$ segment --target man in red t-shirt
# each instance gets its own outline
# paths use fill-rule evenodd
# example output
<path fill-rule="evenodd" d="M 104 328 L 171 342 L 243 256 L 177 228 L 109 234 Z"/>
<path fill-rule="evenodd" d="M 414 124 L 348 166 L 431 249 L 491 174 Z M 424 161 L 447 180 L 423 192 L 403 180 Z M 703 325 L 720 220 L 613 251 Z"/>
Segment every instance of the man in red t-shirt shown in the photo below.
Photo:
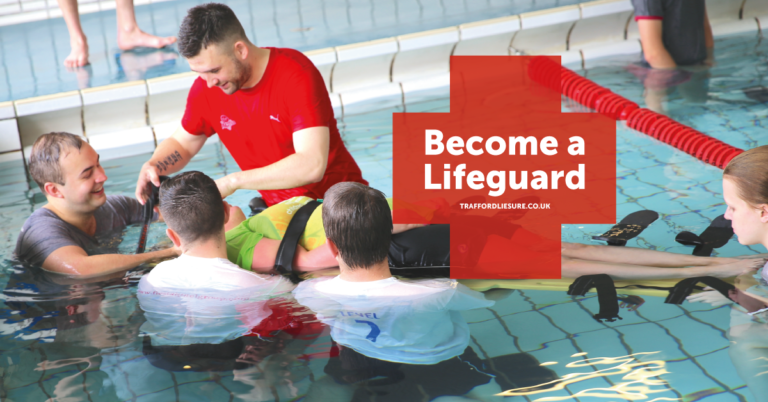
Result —
<path fill-rule="evenodd" d="M 181 25 L 178 44 L 180 52 L 189 62 L 191 69 L 200 74 L 190 90 L 181 126 L 172 136 L 159 144 L 151 159 L 143 165 L 137 182 L 136 197 L 143 203 L 149 182 L 159 185 L 159 175 L 180 171 L 202 147 L 209 136 L 217 134 L 243 171 L 230 174 L 215 181 L 224 198 L 238 189 L 258 190 L 268 206 L 292 197 L 303 195 L 319 199 L 331 185 L 344 181 L 366 183 L 358 166 L 344 145 L 339 134 L 328 94 L 320 74 L 308 58 L 296 50 L 276 48 L 258 48 L 248 40 L 242 27 L 231 9 L 223 4 L 210 3 L 191 8 Z"/>

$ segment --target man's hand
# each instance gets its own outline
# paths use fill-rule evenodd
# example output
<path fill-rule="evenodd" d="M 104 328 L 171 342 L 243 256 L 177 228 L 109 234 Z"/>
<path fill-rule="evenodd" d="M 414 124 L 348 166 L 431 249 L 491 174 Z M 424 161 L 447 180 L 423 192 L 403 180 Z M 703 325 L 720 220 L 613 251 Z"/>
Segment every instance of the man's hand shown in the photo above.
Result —
<path fill-rule="evenodd" d="M 330 136 L 328 127 L 311 127 L 293 133 L 293 142 L 295 153 L 267 166 L 234 173 L 216 181 L 223 199 L 239 189 L 252 190 L 270 190 L 289 189 L 323 181 L 328 160 Z"/>
<path fill-rule="evenodd" d="M 150 159 L 142 166 L 137 183 L 136 193 L 135 194 L 137 199 L 143 205 L 151 192 L 149 190 L 149 183 L 152 183 L 159 187 L 160 183 L 159 174 L 168 175 L 179 171 L 185 167 L 191 158 L 196 155 L 205 143 L 207 137 L 203 135 L 194 135 L 186 132 L 180 125 L 176 132 L 170 137 L 161 142 L 158 146 Z"/>
<path fill-rule="evenodd" d="M 231 175 L 228 175 L 215 181 L 223 199 L 234 193 L 237 189 L 232 179 Z"/>
<path fill-rule="evenodd" d="M 138 178 L 135 195 L 137 200 L 143 205 L 151 194 L 150 183 L 151 183 L 158 187 L 160 186 L 159 174 L 156 167 L 148 162 L 143 165 Z"/>

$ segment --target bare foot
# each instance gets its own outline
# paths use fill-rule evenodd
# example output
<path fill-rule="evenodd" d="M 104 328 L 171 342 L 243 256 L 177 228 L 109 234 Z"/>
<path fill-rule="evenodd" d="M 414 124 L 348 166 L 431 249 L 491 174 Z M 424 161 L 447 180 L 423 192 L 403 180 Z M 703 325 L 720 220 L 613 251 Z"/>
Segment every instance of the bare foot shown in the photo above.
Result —
<path fill-rule="evenodd" d="M 176 42 L 176 37 L 167 37 L 163 38 L 145 33 L 139 29 L 137 28 L 130 31 L 118 31 L 118 45 L 121 50 L 128 50 L 139 47 L 160 48 L 167 46 Z"/>
<path fill-rule="evenodd" d="M 712 276 L 720 278 L 725 278 L 737 276 L 741 274 L 756 270 L 761 267 L 766 263 L 766 259 L 750 259 L 748 260 L 738 260 L 732 263 L 707 267 L 705 268 L 707 276 Z"/>
<path fill-rule="evenodd" d="M 76 39 L 71 39 L 71 52 L 64 61 L 64 65 L 69 68 L 83 67 L 88 64 L 88 48 L 87 39 L 84 37 Z"/>

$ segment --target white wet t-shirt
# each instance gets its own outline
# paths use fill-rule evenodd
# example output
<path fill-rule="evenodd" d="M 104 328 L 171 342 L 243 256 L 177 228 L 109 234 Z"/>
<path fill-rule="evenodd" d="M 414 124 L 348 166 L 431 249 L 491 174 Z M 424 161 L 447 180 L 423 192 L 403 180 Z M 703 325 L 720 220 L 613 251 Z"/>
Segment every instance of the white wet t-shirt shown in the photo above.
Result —
<path fill-rule="evenodd" d="M 237 338 L 272 314 L 268 301 L 289 294 L 295 285 L 281 276 L 260 275 L 240 268 L 226 259 L 216 258 L 203 258 L 183 255 L 178 258 L 158 264 L 150 273 L 141 278 L 137 292 L 137 297 L 148 321 L 141 329 L 153 337 L 153 344 L 217 343 Z"/>
<path fill-rule="evenodd" d="M 339 344 L 352 348 L 367 356 L 383 360 L 412 364 L 434 364 L 462 354 L 469 344 L 469 327 L 459 311 L 493 306 L 494 302 L 485 299 L 483 294 L 472 290 L 454 280 L 436 279 L 406 281 L 393 278 L 369 282 L 349 282 L 336 277 L 309 280 L 302 283 L 293 291 L 298 302 L 313 310 L 321 321 L 330 326 L 332 338 Z"/>
<path fill-rule="evenodd" d="M 241 269 L 235 264 L 226 259 L 220 258 L 202 258 L 183 254 L 178 258 L 160 263 L 147 275 L 141 279 L 156 287 L 200 288 L 225 291 L 242 289 L 254 286 L 271 288 L 276 287 L 289 291 L 294 287 L 289 281 L 280 276 L 262 275 Z"/>

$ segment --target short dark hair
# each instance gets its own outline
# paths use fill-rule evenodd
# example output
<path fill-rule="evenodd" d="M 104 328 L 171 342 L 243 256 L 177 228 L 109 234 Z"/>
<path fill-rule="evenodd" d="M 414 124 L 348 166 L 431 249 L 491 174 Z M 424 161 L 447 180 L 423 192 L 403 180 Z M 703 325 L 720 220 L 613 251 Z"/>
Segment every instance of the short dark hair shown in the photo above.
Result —
<path fill-rule="evenodd" d="M 189 171 L 175 176 L 167 180 L 161 185 L 159 194 L 160 202 L 159 208 L 167 225 L 179 235 L 184 242 L 191 243 L 200 240 L 207 240 L 224 232 L 224 208 L 221 194 L 214 180 L 203 173 L 196 171 Z"/>
<path fill-rule="evenodd" d="M 180 26 L 178 38 L 178 50 L 184 58 L 191 58 L 197 56 L 201 50 L 212 44 L 219 44 L 233 37 L 247 41 L 247 37 L 241 24 L 233 12 L 227 5 L 216 3 L 207 3 L 190 8 Z"/>
<path fill-rule="evenodd" d="M 53 132 L 43 135 L 36 140 L 32 147 L 28 164 L 29 173 L 42 191 L 46 182 L 50 182 L 64 185 L 64 181 L 61 166 L 58 160 L 70 150 L 80 150 L 84 142 L 79 136 L 64 132 Z"/>
<path fill-rule="evenodd" d="M 325 198 L 323 202 L 322 217 L 327 238 L 333 241 L 338 249 L 341 259 L 351 268 L 369 268 L 387 258 L 393 225 L 389 205 L 383 193 L 360 183 L 352 182 L 342 182 L 334 185 L 325 194 Z"/>

